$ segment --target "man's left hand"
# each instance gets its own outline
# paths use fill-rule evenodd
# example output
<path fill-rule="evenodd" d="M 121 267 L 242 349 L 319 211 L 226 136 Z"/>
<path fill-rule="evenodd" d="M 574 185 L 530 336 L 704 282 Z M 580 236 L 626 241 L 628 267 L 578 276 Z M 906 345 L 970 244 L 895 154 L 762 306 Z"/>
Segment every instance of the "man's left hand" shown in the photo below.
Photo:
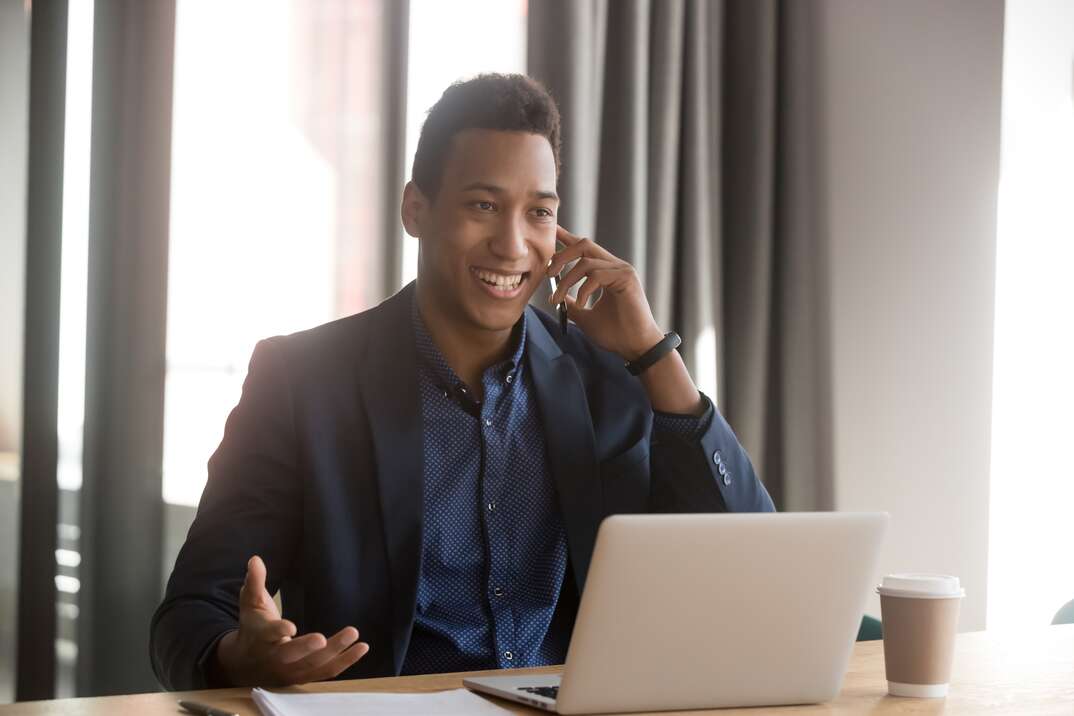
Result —
<path fill-rule="evenodd" d="M 566 303 L 568 315 L 594 343 L 606 350 L 616 353 L 628 361 L 634 361 L 658 343 L 664 335 L 654 318 L 639 277 L 631 264 L 618 258 L 589 239 L 574 235 L 557 225 L 557 238 L 566 248 L 553 256 L 547 271 L 549 277 L 556 275 L 571 261 L 578 261 L 560 282 L 550 299 L 551 304 Z M 567 290 L 584 280 L 575 297 L 571 297 Z M 590 307 L 586 304 L 600 289 L 601 293 Z"/>

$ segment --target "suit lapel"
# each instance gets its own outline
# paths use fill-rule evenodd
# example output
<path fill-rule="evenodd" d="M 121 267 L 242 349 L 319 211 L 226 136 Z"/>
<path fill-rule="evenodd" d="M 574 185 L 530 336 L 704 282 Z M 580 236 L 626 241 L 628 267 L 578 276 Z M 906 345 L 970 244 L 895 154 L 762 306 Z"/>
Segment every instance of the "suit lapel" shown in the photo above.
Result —
<path fill-rule="evenodd" d="M 410 305 L 413 289 L 412 283 L 386 302 L 375 329 L 367 342 L 367 358 L 360 379 L 362 396 L 371 431 L 383 526 L 392 587 L 393 643 L 396 674 L 401 669 L 413 622 L 421 554 L 423 495 L 423 425 L 417 374 L 417 359 L 410 322 Z"/>
<path fill-rule="evenodd" d="M 528 337 L 527 358 L 534 384 L 545 436 L 549 466 L 557 488 L 562 513 L 568 536 L 569 552 L 579 590 L 583 589 L 599 524 L 603 515 L 601 486 L 596 463 L 594 433 L 583 384 L 573 359 L 562 351 L 532 308 L 526 307 L 530 313 L 527 323 Z"/>

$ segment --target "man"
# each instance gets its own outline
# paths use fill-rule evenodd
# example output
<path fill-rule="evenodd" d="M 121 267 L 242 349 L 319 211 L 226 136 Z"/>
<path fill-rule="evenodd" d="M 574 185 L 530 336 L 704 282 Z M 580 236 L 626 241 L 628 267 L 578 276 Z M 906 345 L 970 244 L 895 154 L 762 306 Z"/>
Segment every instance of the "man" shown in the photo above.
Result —
<path fill-rule="evenodd" d="M 673 344 L 655 322 L 634 268 L 603 249 L 558 227 L 559 116 L 554 101 L 539 84 L 523 76 L 486 75 L 449 88 L 428 114 L 402 200 L 402 223 L 421 243 L 417 281 L 374 309 L 300 333 L 261 341 L 253 353 L 241 400 L 230 416 L 194 521 L 152 625 L 151 661 L 162 684 L 177 690 L 222 685 L 280 685 L 318 680 L 562 663 L 600 521 L 612 513 L 656 511 L 768 511 L 774 506 L 729 426 L 695 387 Z M 571 324 L 526 306 L 537 288 L 573 262 L 551 299 L 565 302 Z M 270 596 L 281 591 L 283 618 Z"/>

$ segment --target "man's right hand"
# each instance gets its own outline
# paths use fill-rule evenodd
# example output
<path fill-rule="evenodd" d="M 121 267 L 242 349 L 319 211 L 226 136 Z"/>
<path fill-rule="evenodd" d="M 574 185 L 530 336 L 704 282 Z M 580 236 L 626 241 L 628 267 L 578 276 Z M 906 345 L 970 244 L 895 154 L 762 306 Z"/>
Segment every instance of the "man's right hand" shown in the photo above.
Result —
<path fill-rule="evenodd" d="M 215 666 L 219 675 L 232 686 L 282 686 L 324 680 L 335 677 L 369 652 L 369 644 L 358 641 L 359 632 L 352 626 L 345 627 L 329 639 L 317 632 L 296 637 L 297 628 L 293 622 L 283 619 L 266 586 L 266 566 L 259 556 L 254 556 L 248 562 L 246 575 L 239 599 L 239 628 L 226 634 L 218 643 L 215 654 Z"/>

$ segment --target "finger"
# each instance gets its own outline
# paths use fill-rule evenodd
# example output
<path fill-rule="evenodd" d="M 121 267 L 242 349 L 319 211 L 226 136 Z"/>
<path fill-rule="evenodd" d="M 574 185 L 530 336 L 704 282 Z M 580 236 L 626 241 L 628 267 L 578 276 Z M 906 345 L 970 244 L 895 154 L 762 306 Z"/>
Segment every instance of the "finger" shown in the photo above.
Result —
<path fill-rule="evenodd" d="M 546 276 L 558 276 L 571 261 L 576 261 L 584 255 L 587 245 L 593 243 L 588 239 L 583 239 L 581 242 L 552 255 L 545 272 Z"/>
<path fill-rule="evenodd" d="M 310 653 L 299 661 L 294 663 L 294 669 L 303 673 L 313 671 L 329 662 L 358 640 L 358 631 L 353 627 L 348 626 L 338 632 L 329 639 L 323 648 Z"/>
<path fill-rule="evenodd" d="M 564 244 L 566 246 L 572 246 L 580 241 L 586 240 L 583 237 L 573 234 L 567 230 L 562 226 L 557 224 L 556 236 L 557 240 Z"/>
<path fill-rule="evenodd" d="M 310 633 L 291 639 L 275 648 L 271 658 L 279 664 L 292 664 L 303 659 L 312 653 L 324 648 L 327 642 L 326 638 L 321 633 Z"/>
<path fill-rule="evenodd" d="M 625 263 L 602 247 L 599 246 L 588 239 L 582 239 L 580 242 L 554 255 L 551 260 L 546 270 L 546 275 L 555 277 L 573 262 L 588 258 L 594 259 L 615 265 Z"/>
<path fill-rule="evenodd" d="M 595 270 L 611 268 L 613 264 L 607 260 L 586 257 L 580 260 L 575 265 L 560 282 L 549 301 L 553 304 L 561 302 L 572 286 L 580 281 Z"/>
<path fill-rule="evenodd" d="M 256 555 L 248 560 L 246 573 L 243 585 L 240 591 L 240 606 L 247 606 L 255 608 L 261 608 L 265 599 L 271 600 L 271 596 L 267 592 L 266 584 L 267 570 L 264 563 L 260 557 Z"/>
<path fill-rule="evenodd" d="M 588 310 L 592 308 L 587 305 L 589 298 L 606 285 L 611 280 L 616 269 L 598 269 L 587 275 L 586 280 L 579 290 L 576 295 L 576 308 Z"/>
<path fill-rule="evenodd" d="M 302 682 L 322 681 L 336 677 L 363 657 L 370 651 L 370 644 L 363 642 L 357 642 L 317 669 L 302 675 Z"/>
<path fill-rule="evenodd" d="M 291 639 L 297 632 L 297 628 L 295 624 L 289 620 L 283 619 L 264 622 L 259 630 L 258 635 L 259 640 L 270 643 L 276 643 Z"/>

